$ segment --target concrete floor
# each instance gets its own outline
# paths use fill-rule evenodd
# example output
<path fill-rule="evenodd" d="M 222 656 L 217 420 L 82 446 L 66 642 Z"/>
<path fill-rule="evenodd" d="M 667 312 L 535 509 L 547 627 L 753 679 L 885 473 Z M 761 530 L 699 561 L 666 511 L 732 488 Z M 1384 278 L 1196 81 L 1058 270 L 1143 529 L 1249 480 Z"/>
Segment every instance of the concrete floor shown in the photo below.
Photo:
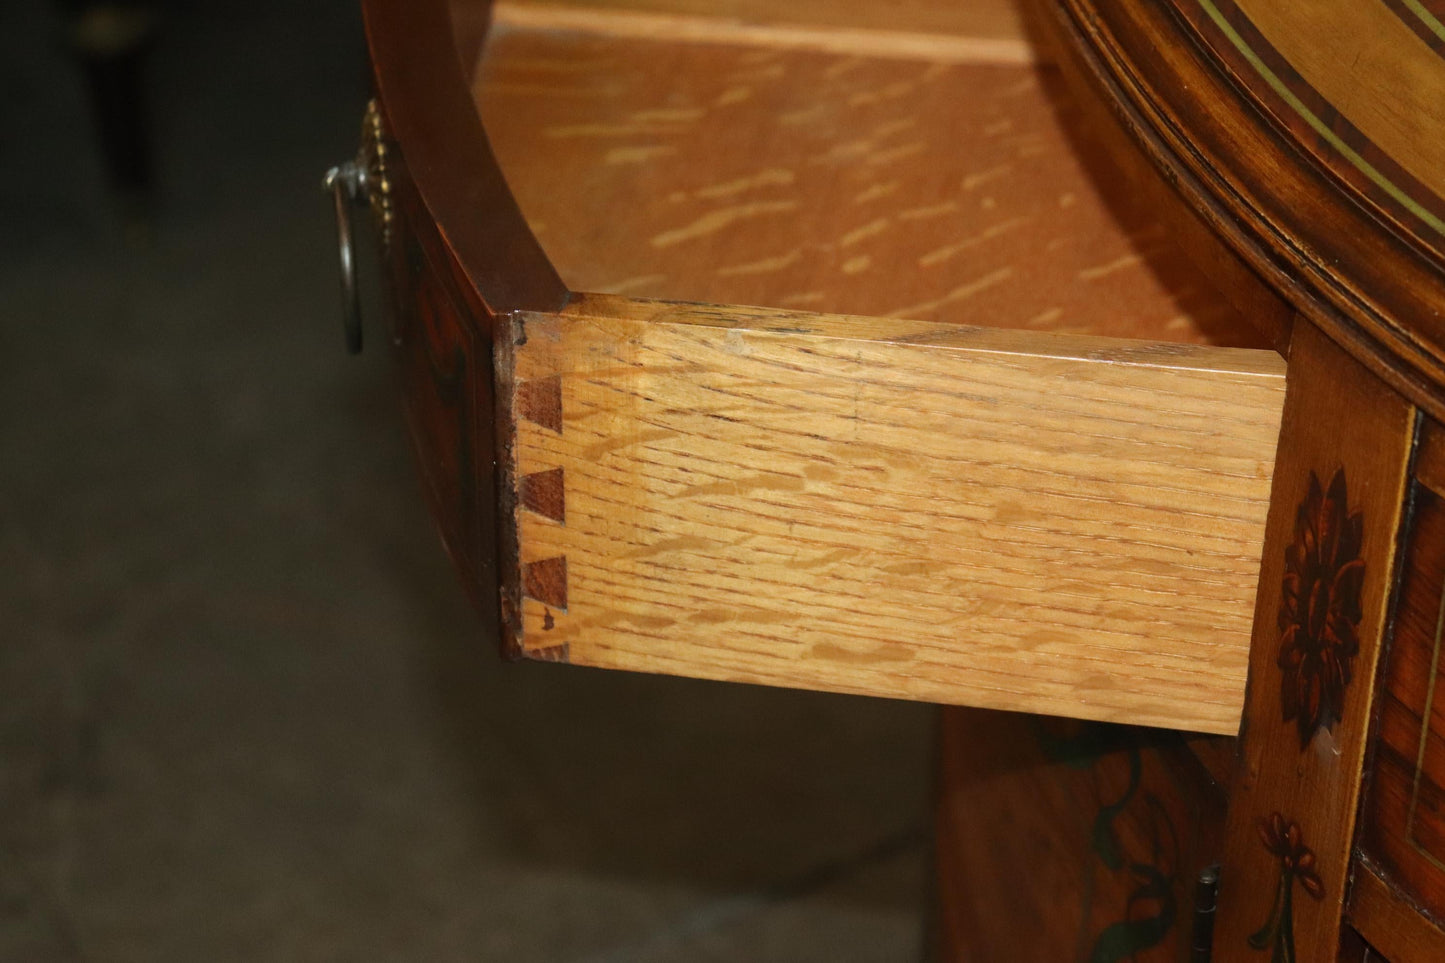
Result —
<path fill-rule="evenodd" d="M 161 190 L 147 240 L 123 230 L 102 184 L 80 87 L 59 49 L 47 0 L 18 0 L 0 10 L 0 704 L 0 960 L 908 961 L 919 957 L 926 910 L 932 710 L 922 706 L 537 665 L 503 665 L 485 648 L 421 504 L 384 353 L 344 357 L 337 315 L 334 240 L 317 184 L 322 168 L 353 151 L 364 90 L 360 29 L 350 1 L 175 4 L 152 66 Z"/>

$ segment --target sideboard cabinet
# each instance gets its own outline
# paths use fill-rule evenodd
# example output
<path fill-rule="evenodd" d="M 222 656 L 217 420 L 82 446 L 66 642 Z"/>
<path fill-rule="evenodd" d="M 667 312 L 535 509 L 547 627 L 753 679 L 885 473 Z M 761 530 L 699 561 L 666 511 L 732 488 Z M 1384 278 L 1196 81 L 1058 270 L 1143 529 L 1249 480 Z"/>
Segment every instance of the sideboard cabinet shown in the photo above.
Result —
<path fill-rule="evenodd" d="M 511 657 L 943 703 L 937 887 L 944 956 L 962 960 L 1428 960 L 1445 958 L 1445 695 L 1436 700 L 1445 580 L 1445 12 L 1412 0 L 1217 0 L 901 3 L 729 0 L 363 0 L 376 84 L 357 158 L 329 175 L 341 222 L 348 339 L 360 346 L 354 271 L 380 271 L 389 309 L 365 333 L 395 353 L 419 471 L 442 538 L 493 642 Z M 352 224 L 375 233 L 380 263 L 353 263 Z"/>

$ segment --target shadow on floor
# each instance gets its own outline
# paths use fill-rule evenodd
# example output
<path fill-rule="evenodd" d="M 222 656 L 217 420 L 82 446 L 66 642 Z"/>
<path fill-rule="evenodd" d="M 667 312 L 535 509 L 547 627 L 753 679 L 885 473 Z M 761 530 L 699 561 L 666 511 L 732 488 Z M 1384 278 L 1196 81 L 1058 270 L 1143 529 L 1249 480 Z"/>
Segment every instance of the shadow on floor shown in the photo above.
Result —
<path fill-rule="evenodd" d="M 124 230 L 103 187 L 79 84 L 55 44 L 52 8 L 27 0 L 0 16 L 0 97 L 10 133 L 0 153 L 0 566 L 0 879 L 0 958 L 34 960 L 420 959 L 595 960 L 903 960 L 917 957 L 923 913 L 932 710 L 924 706 L 546 666 L 500 664 L 482 642 L 421 504 L 384 355 L 343 356 L 335 299 L 333 236 L 316 183 L 322 168 L 353 151 L 364 91 L 360 30 L 351 2 L 172 4 L 151 66 L 160 190 L 146 231 Z"/>

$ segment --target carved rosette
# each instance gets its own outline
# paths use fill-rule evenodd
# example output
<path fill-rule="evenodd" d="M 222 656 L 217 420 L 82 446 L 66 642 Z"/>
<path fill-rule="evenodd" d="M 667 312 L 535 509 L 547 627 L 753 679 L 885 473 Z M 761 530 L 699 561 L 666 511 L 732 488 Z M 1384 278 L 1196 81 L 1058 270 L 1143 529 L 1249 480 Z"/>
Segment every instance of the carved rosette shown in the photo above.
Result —
<path fill-rule="evenodd" d="M 1281 633 L 1277 663 L 1281 671 L 1281 707 L 1284 722 L 1295 721 L 1302 751 L 1320 729 L 1329 729 L 1343 716 L 1345 695 L 1360 648 L 1358 629 L 1362 616 L 1361 601 L 1365 564 L 1361 556 L 1363 513 L 1349 514 L 1346 476 L 1343 467 L 1334 473 L 1327 488 L 1322 488 L 1318 476 L 1311 470 L 1308 494 L 1298 507 L 1293 544 L 1286 549 L 1286 566 L 1277 625 Z"/>

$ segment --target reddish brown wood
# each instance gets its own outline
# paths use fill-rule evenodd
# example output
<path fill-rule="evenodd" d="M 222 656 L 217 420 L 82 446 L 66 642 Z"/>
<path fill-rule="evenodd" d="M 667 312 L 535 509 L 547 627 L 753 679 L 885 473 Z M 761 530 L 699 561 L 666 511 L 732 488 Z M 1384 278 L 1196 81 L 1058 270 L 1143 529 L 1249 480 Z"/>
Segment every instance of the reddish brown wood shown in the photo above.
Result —
<path fill-rule="evenodd" d="M 446 0 L 362 0 L 376 88 L 385 110 L 389 133 L 404 149 L 417 199 L 434 224 L 436 233 L 491 314 L 469 319 L 474 324 L 483 324 L 488 316 L 515 309 L 556 310 L 566 303 L 567 292 L 516 206 L 471 101 Z M 477 0 L 476 11 L 483 14 L 490 0 Z M 462 46 L 480 42 L 474 36 Z"/>
<path fill-rule="evenodd" d="M 1214 959 L 1223 963 L 1291 949 L 1298 961 L 1332 959 L 1337 947 L 1375 679 L 1395 561 L 1396 542 L 1414 426 L 1414 411 L 1311 325 L 1299 324 L 1294 334 L 1288 376 L 1289 382 L 1261 572 L 1239 767 L 1231 798 Z"/>
<path fill-rule="evenodd" d="M 565 556 L 558 556 L 527 563 L 522 566 L 522 589 L 524 597 L 534 599 L 554 609 L 565 611 L 568 606 L 567 565 Z"/>
<path fill-rule="evenodd" d="M 1445 497 L 1438 473 L 1439 433 L 1433 426 L 1426 434 L 1416 466 L 1412 520 L 1406 546 L 1378 720 L 1373 774 L 1364 810 L 1361 849 L 1383 874 L 1436 918 L 1445 918 L 1445 687 L 1439 687 L 1442 606 L 1445 602 Z"/>
<path fill-rule="evenodd" d="M 1362 943 L 1368 943 L 1367 955 L 1371 949 L 1379 951 L 1362 959 L 1388 960 L 1392 963 L 1433 963 L 1445 958 L 1445 931 L 1405 894 L 1381 875 L 1377 869 L 1367 864 L 1359 866 L 1354 880 L 1348 910 L 1349 921 L 1358 934 Z"/>
<path fill-rule="evenodd" d="M 519 479 L 519 494 L 522 507 L 561 524 L 566 523 L 564 469 L 559 467 L 525 475 Z"/>
<path fill-rule="evenodd" d="M 516 405 L 520 417 L 555 432 L 562 431 L 562 391 L 560 375 L 520 382 L 516 387 L 517 397 Z"/>
<path fill-rule="evenodd" d="M 1198 735 L 1187 738 L 1187 743 L 1216 784 L 1227 794 L 1237 768 L 1238 758 L 1238 740 L 1232 737 Z"/>
<path fill-rule="evenodd" d="M 1086 51 L 1070 38 L 1051 9 L 1038 2 L 1028 4 L 1029 20 L 1039 39 L 1053 50 L 1051 60 L 1062 72 L 1060 80 L 1081 113 L 1081 122 L 1073 128 L 1082 145 L 1096 148 L 1106 156 L 1095 170 L 1105 170 L 1127 185 L 1134 203 L 1164 222 L 1174 243 L 1275 349 L 1286 354 L 1295 310 L 1227 242 L 1204 212 L 1184 199 L 1191 186 L 1157 166 L 1128 133 L 1138 122 L 1092 69 Z"/>
<path fill-rule="evenodd" d="M 1445 290 L 1438 261 L 1393 230 L 1330 173 L 1310 161 L 1293 135 L 1270 123 L 1247 91 L 1260 80 L 1238 76 L 1213 56 L 1171 4 L 1096 0 L 1061 0 L 1052 12 L 1067 45 L 1077 50 L 1093 81 L 1107 95 L 1124 127 L 1199 217 L 1304 315 L 1351 351 L 1365 366 L 1437 416 L 1445 415 Z"/>
<path fill-rule="evenodd" d="M 1224 811 L 1224 796 L 1176 733 L 987 711 L 946 709 L 942 728 L 943 786 L 937 824 L 942 934 L 945 960 L 1083 960 L 1122 957 L 1092 955 L 1102 946 L 1130 945 L 1136 952 L 1122 958 L 1159 963 L 1189 958 L 1196 876 L 1219 857 Z"/>
<path fill-rule="evenodd" d="M 1427 421 L 1422 424 L 1415 455 L 1413 475 L 1419 483 L 1438 493 L 1445 493 L 1445 429 L 1437 422 Z"/>
<path fill-rule="evenodd" d="M 1279 115 L 1247 71 L 1225 54 L 1189 0 L 1147 5 L 1114 0 L 1062 0 L 1043 20 L 1060 37 L 1068 76 L 1092 84 L 1125 133 L 1124 168 L 1168 219 L 1206 271 L 1281 348 L 1293 337 L 1292 414 L 1286 423 L 1257 627 L 1255 664 L 1245 740 L 1198 748 L 1217 782 L 1235 783 L 1216 961 L 1265 959 L 1249 942 L 1280 893 L 1291 893 L 1298 959 L 1375 958 L 1366 940 L 1337 932 L 1347 893 L 1350 918 L 1370 942 L 1398 959 L 1439 959 L 1437 919 L 1445 902 L 1444 713 L 1432 701 L 1445 554 L 1441 443 L 1427 431 L 1415 462 L 1416 506 L 1378 720 L 1378 769 L 1363 812 L 1359 843 L 1369 860 L 1348 888 L 1357 801 L 1401 507 L 1412 403 L 1445 418 L 1445 291 L 1438 257 L 1373 195 L 1327 163 Z M 491 465 L 511 463 L 512 423 L 495 418 L 494 347 L 500 325 L 514 310 L 558 311 L 570 297 L 511 196 L 467 88 L 485 37 L 487 2 L 464 3 L 454 22 L 443 0 L 364 0 L 378 88 L 405 156 L 392 170 L 396 222 L 390 256 L 407 411 L 429 500 L 465 582 L 491 621 L 516 619 L 523 596 L 562 613 L 568 605 L 566 561 L 543 557 L 518 566 L 513 512 Z M 1109 906 L 1146 917 L 1163 904 L 1157 891 L 1130 905 L 1138 880 L 1080 863 L 1076 855 L 1096 841 L 1077 800 L 1104 800 L 1130 783 L 1128 756 L 1116 750 L 1080 768 L 1034 753 L 1020 725 L 957 718 L 947 798 L 940 813 L 946 921 L 953 945 L 988 959 L 1068 958 L 1085 952 L 1109 924 Z M 1311 593 L 1283 591 L 1299 507 L 1337 502 L 1328 524 L 1362 529 L 1359 646 L 1337 686 L 1309 678 L 1279 607 L 1309 608 Z M 1140 788 L 1188 807 L 1202 798 L 1192 756 L 1150 747 L 1142 754 Z M 561 477 L 542 469 L 515 480 L 522 516 L 564 520 Z M 554 432 L 562 427 L 558 388 L 545 379 L 516 385 L 520 417 Z M 1127 809 L 1116 819 L 1118 850 L 1157 840 L 1157 821 Z M 1091 892 L 1070 927 L 1058 922 L 1058 906 Z M 531 648 L 533 658 L 568 661 L 569 647 L 563 644 Z M 517 579 L 497 592 L 497 558 Z M 1290 328 L 1286 302 L 1308 321 Z M 723 125 L 714 143 L 737 149 Z M 826 238 L 842 248 L 854 228 Z M 861 254 L 838 263 L 862 271 Z M 880 247 L 868 263 L 892 264 Z M 1177 945 L 1177 925 L 1162 945 Z"/>
<path fill-rule="evenodd" d="M 470 594 L 491 629 L 497 626 L 497 486 L 491 453 L 495 447 L 493 382 L 485 329 L 493 320 L 436 230 L 411 181 L 405 157 L 394 143 L 387 145 L 387 166 L 393 221 L 385 254 L 392 307 L 392 332 L 409 428 L 426 494 L 440 532 Z"/>

